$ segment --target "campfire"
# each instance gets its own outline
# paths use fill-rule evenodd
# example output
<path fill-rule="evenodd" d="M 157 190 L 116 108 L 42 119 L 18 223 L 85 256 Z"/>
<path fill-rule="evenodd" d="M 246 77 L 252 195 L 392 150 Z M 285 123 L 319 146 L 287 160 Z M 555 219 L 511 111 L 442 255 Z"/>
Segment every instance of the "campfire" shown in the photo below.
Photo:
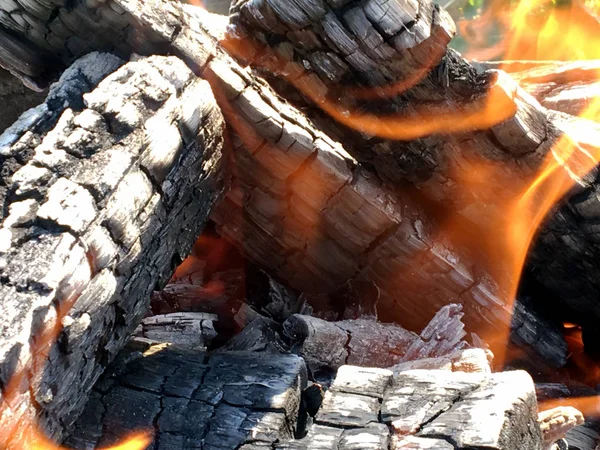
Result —
<path fill-rule="evenodd" d="M 453 1 L 445 8 L 428 0 L 249 0 L 190 2 L 164 0 L 10 1 L 0 6 L 0 65 L 11 72 L 11 103 L 27 109 L 35 95 L 23 91 L 22 84 L 45 97 L 0 135 L 1 195 L 5 203 L 0 239 L 3 317 L 0 353 L 0 449 L 403 449 L 592 450 L 600 447 L 598 263 L 600 124 L 600 22 L 591 4 L 526 0 L 483 4 L 467 18 Z M 462 55 L 451 47 L 457 29 L 468 48 Z M 492 25 L 502 31 L 491 44 L 485 33 Z"/>

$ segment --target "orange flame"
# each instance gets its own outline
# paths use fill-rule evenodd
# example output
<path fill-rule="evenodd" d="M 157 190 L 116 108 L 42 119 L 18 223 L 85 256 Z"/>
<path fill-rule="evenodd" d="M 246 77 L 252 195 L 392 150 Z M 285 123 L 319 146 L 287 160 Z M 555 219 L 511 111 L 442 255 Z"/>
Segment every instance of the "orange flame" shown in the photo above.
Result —
<path fill-rule="evenodd" d="M 584 397 L 571 397 L 567 399 L 553 399 L 539 402 L 539 410 L 542 411 L 548 410 L 560 406 L 570 406 L 579 410 L 585 417 L 600 417 L 600 396 L 588 396 Z"/>
<path fill-rule="evenodd" d="M 500 286 L 500 291 L 510 305 L 516 296 L 521 274 L 531 242 L 547 214 L 568 192 L 578 180 L 583 180 L 586 175 L 595 168 L 600 158 L 600 133 L 592 125 L 574 126 L 566 124 L 563 134 L 553 145 L 536 174 L 515 196 L 494 205 L 490 213 L 495 226 L 482 230 L 490 259 L 500 266 L 490 267 Z M 546 0 L 524 0 L 519 3 L 512 16 L 510 39 L 506 58 L 510 60 L 525 55 L 531 58 L 529 51 L 535 48 L 538 59 L 563 59 L 567 56 L 600 58 L 600 36 L 596 35 L 584 40 L 588 24 L 577 20 L 569 22 L 569 26 L 565 28 L 563 23 L 558 27 L 557 16 L 564 13 L 558 9 L 553 11 L 542 25 L 534 43 L 531 38 L 531 25 L 530 14 L 532 10 L 548 3 Z M 487 188 L 489 199 L 496 195 L 490 189 L 496 168 L 491 165 L 482 165 L 473 169 L 479 172 L 479 177 L 464 177 L 465 182 L 463 188 L 485 195 Z M 595 99 L 579 117 L 593 121 L 600 119 L 600 99 Z M 501 336 L 489 336 L 488 339 L 507 343 L 509 329 Z M 503 362 L 503 349 L 507 346 L 500 345 L 495 348 L 499 362 Z M 482 183 L 475 181 L 483 178 L 487 181 Z"/>
<path fill-rule="evenodd" d="M 517 59 L 522 60 L 586 60 L 598 58 L 598 43 L 600 39 L 600 24 L 579 1 L 571 1 L 568 5 L 556 4 L 551 0 L 522 0 L 514 6 L 502 0 L 492 0 L 483 13 L 473 19 L 464 19 L 457 21 L 461 37 L 467 42 L 466 58 L 480 60 L 502 59 L 507 60 Z M 504 36 L 491 47 L 488 42 L 490 30 L 494 29 L 496 23 Z"/>
<path fill-rule="evenodd" d="M 68 448 L 56 444 L 47 438 L 41 433 L 32 429 L 24 433 L 18 447 L 23 450 L 68 450 Z M 122 443 L 114 446 L 106 447 L 102 450 L 142 450 L 148 447 L 152 441 L 151 435 L 147 433 L 136 433 L 129 437 Z"/>
<path fill-rule="evenodd" d="M 424 108 L 417 107 L 415 112 L 410 114 L 401 113 L 389 115 L 368 114 L 329 100 L 323 96 L 318 81 L 314 79 L 297 63 L 284 60 L 269 48 L 248 39 L 241 40 L 229 37 L 220 43 L 232 54 L 243 60 L 253 59 L 253 63 L 280 76 L 297 89 L 326 113 L 340 123 L 357 131 L 390 140 L 412 140 L 440 133 L 448 133 L 488 129 L 513 116 L 516 111 L 516 106 L 506 91 L 496 86 L 484 96 L 465 106 L 451 105 L 435 108 L 430 105 Z M 426 65 L 426 70 L 419 71 L 405 80 L 386 87 L 349 89 L 350 94 L 357 98 L 387 97 L 400 94 L 419 82 L 430 69 L 430 65 Z"/>

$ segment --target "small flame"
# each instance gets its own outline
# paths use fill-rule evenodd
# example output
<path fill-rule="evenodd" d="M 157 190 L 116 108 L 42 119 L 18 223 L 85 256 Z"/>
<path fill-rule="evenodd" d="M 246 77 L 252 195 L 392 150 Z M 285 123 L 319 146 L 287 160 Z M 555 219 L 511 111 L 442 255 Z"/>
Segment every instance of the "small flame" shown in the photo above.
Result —
<path fill-rule="evenodd" d="M 501 58 L 505 60 L 589 60 L 598 58 L 598 44 L 600 40 L 600 24 L 579 1 L 573 1 L 568 4 L 556 4 L 551 0 L 522 0 L 515 4 L 499 0 L 492 0 L 483 13 L 472 19 L 460 19 L 457 24 L 461 37 L 467 42 L 467 49 L 464 56 L 469 59 L 488 60 Z M 490 47 L 490 30 L 500 29 L 502 37 Z"/>
<path fill-rule="evenodd" d="M 600 396 L 586 396 L 584 397 L 571 397 L 567 399 L 553 399 L 539 402 L 539 411 L 545 411 L 561 406 L 570 406 L 576 408 L 586 417 L 600 417 Z"/>
<path fill-rule="evenodd" d="M 68 448 L 56 444 L 47 438 L 41 433 L 32 429 L 26 432 L 25 432 L 18 444 L 20 449 L 25 450 L 69 450 Z M 130 436 L 123 441 L 123 443 L 108 447 L 104 447 L 103 450 L 143 450 L 147 448 L 152 441 L 152 436 L 148 433 L 137 433 Z"/>

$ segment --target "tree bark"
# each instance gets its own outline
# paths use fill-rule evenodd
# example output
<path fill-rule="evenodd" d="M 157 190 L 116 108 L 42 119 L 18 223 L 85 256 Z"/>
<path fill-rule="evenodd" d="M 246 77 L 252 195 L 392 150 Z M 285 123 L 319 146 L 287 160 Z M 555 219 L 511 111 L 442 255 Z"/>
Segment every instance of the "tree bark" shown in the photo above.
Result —
<path fill-rule="evenodd" d="M 224 188 L 222 165 L 223 119 L 206 82 L 197 79 L 184 63 L 173 57 L 150 57 L 125 64 L 114 55 L 93 53 L 77 61 L 50 90 L 46 103 L 28 112 L 0 137 L 3 172 L 0 191 L 3 206 L 0 233 L 2 269 L 0 292 L 3 313 L 0 355 L 2 448 L 21 448 L 21 435 L 35 425 L 50 437 L 59 439 L 81 412 L 89 391 L 109 362 L 114 358 L 148 310 L 151 291 L 164 285 L 179 262 L 187 255 Z"/>

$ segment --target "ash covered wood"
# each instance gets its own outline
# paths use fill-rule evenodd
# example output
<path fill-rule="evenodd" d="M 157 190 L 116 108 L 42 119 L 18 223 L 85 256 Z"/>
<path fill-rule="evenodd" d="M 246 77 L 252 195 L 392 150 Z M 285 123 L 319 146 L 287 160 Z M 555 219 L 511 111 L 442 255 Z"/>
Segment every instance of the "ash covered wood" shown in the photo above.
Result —
<path fill-rule="evenodd" d="M 544 450 L 559 450 L 554 447 L 559 440 L 568 445 L 568 441 L 564 439 L 566 434 L 572 429 L 584 423 L 584 418 L 580 411 L 572 407 L 558 407 L 552 409 L 540 412 L 538 416 L 538 421 L 542 432 L 544 444 Z"/>
<path fill-rule="evenodd" d="M 343 366 L 325 396 L 323 404 L 306 436 L 299 440 L 283 443 L 274 447 L 280 449 L 327 449 L 331 448 L 372 449 L 392 448 L 397 449 L 460 449 L 464 448 L 517 449 L 542 449 L 542 435 L 537 420 L 537 407 L 532 379 L 524 372 L 509 372 L 501 374 L 470 374 L 445 371 L 409 371 L 401 373 L 396 377 L 388 370 Z"/>
<path fill-rule="evenodd" d="M 39 420 L 40 429 L 50 437 L 59 438 L 81 412 L 89 390 L 145 315 L 152 290 L 165 284 L 200 232 L 213 204 L 224 190 L 221 158 L 223 121 L 207 83 L 197 79 L 181 61 L 172 57 L 152 57 L 125 64 L 113 55 L 93 53 L 76 62 L 50 90 L 46 103 L 28 112 L 0 137 L 3 170 L 0 196 L 4 204 L 0 234 L 2 273 L 0 296 L 3 307 L 0 370 L 2 390 L 2 446 Z"/>
<path fill-rule="evenodd" d="M 417 436 L 424 437 L 442 438 L 459 448 L 479 447 L 512 449 L 517 448 L 540 448 L 542 436 L 537 421 L 537 404 L 532 380 L 526 372 L 520 371 L 499 373 L 490 375 L 466 374 L 455 372 L 434 372 L 410 371 L 400 374 L 383 400 L 382 409 L 382 419 L 390 422 L 393 428 L 399 435 L 417 431 Z M 490 410 L 497 413 L 489 414 Z"/>
<path fill-rule="evenodd" d="M 491 364 L 493 357 L 490 352 L 479 348 L 471 348 L 467 349 L 455 351 L 443 356 L 427 358 L 423 358 L 399 363 L 389 368 L 395 373 L 398 373 L 409 370 L 421 369 L 436 370 L 446 370 L 470 373 L 482 372 L 485 373 L 491 373 Z"/>
<path fill-rule="evenodd" d="M 448 305 L 439 311 L 420 335 L 407 330 L 398 325 L 381 323 L 374 320 L 364 319 L 330 322 L 310 316 L 292 315 L 283 325 L 285 335 L 290 339 L 293 350 L 305 358 L 309 368 L 315 372 L 326 368 L 334 370 L 344 364 L 379 367 L 390 367 L 400 362 L 430 357 L 442 356 L 465 347 L 466 343 L 463 339 L 466 334 L 463 329 L 461 305 Z"/>

